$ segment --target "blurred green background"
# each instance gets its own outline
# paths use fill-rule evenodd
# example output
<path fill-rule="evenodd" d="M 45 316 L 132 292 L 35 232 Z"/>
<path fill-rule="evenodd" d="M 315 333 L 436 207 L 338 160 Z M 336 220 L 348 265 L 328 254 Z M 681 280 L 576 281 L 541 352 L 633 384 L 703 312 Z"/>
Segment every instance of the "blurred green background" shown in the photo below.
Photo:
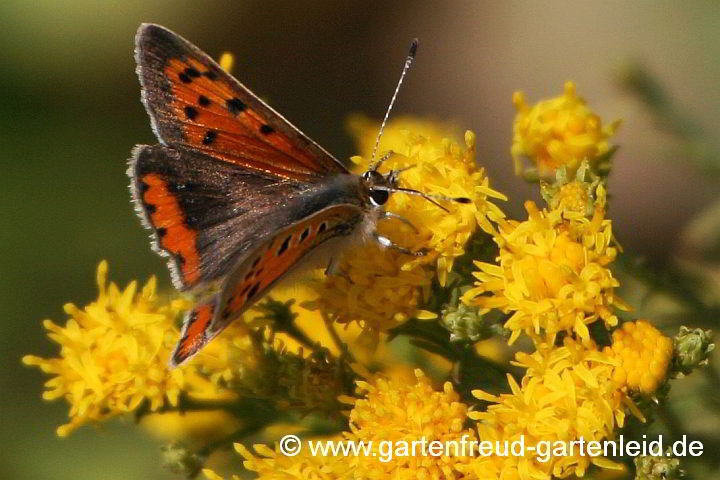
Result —
<path fill-rule="evenodd" d="M 19 361 L 26 352 L 49 357 L 57 351 L 45 336 L 40 322 L 47 317 L 64 323 L 63 303 L 85 304 L 95 297 L 94 272 L 99 259 L 109 259 L 111 278 L 123 284 L 157 274 L 166 287 L 169 282 L 164 263 L 150 251 L 147 235 L 130 208 L 125 162 L 134 143 L 155 143 L 141 102 L 132 51 L 135 31 L 141 22 L 158 22 L 183 35 L 214 56 L 228 50 L 236 54 L 235 75 L 318 142 L 343 159 L 354 153 L 345 129 L 346 116 L 357 111 L 380 119 L 390 98 L 411 38 L 420 37 L 418 60 L 401 93 L 396 112 L 449 120 L 478 134 L 478 160 L 487 167 L 494 186 L 511 196 L 505 210 L 518 216 L 525 198 L 537 198 L 536 189 L 513 176 L 509 151 L 513 113 L 511 92 L 522 88 L 530 101 L 561 94 L 564 80 L 575 80 L 579 92 L 605 120 L 625 119 L 616 141 L 621 146 L 610 181 L 615 234 L 630 253 L 649 259 L 652 265 L 674 265 L 678 258 L 695 258 L 704 247 L 704 232 L 717 226 L 711 219 L 696 220 L 698 213 L 720 198 L 717 151 L 720 110 L 720 7 L 717 1 L 675 2 L 379 2 L 155 1 L 151 2 L 8 0 L 0 2 L 0 136 L 0 223 L 0 477 L 10 479 L 173 479 L 158 464 L 158 443 L 128 422 L 114 421 L 98 429 L 86 426 L 65 439 L 56 438 L 54 428 L 65 421 L 68 406 L 62 401 L 47 403 L 40 399 L 44 377 L 37 369 L 24 368 Z M 661 123 L 640 99 L 621 87 L 626 65 L 642 65 L 667 90 L 686 132 Z M 717 420 L 695 425 L 708 436 L 717 435 Z M 682 416 L 692 419 L 694 403 L 685 401 Z"/>

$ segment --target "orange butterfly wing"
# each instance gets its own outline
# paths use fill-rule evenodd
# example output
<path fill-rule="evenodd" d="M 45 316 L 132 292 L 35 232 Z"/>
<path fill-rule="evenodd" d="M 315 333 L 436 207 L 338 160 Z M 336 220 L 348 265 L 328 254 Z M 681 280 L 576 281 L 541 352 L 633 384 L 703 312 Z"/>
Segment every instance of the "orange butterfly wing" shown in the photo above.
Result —
<path fill-rule="evenodd" d="M 216 62 L 192 44 L 165 28 L 154 24 L 143 24 L 138 31 L 136 39 L 136 57 L 140 81 L 143 88 L 143 101 L 150 116 L 157 136 L 165 145 L 191 149 L 231 163 L 284 178 L 306 181 L 312 181 L 332 173 L 347 173 L 347 168 L 263 102 L 239 82 L 219 67 Z"/>

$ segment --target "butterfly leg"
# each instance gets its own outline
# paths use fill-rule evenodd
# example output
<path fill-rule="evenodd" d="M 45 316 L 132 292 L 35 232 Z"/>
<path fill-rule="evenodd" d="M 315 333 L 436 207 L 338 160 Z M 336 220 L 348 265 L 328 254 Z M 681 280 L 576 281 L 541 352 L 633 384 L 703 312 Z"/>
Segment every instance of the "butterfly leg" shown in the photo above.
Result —
<path fill-rule="evenodd" d="M 378 220 L 387 219 L 395 219 L 411 227 L 415 233 L 419 233 L 419 231 L 415 225 L 411 221 L 406 218 L 396 214 L 390 212 L 384 211 Z"/>
<path fill-rule="evenodd" d="M 396 244 L 390 239 L 375 232 L 374 231 L 373 236 L 377 242 L 382 246 L 386 248 L 390 248 L 404 254 L 418 257 L 425 256 L 427 253 L 423 250 L 415 252 L 412 251 Z"/>
<path fill-rule="evenodd" d="M 330 257 L 329 261 L 324 273 L 327 277 L 328 276 L 335 274 L 335 261 L 334 257 Z"/>
<path fill-rule="evenodd" d="M 337 269 L 337 263 L 335 257 L 331 257 L 328 262 L 327 266 L 324 273 L 327 276 L 336 275 L 344 278 L 351 284 L 355 284 L 352 280 L 349 275 L 341 270 Z"/>

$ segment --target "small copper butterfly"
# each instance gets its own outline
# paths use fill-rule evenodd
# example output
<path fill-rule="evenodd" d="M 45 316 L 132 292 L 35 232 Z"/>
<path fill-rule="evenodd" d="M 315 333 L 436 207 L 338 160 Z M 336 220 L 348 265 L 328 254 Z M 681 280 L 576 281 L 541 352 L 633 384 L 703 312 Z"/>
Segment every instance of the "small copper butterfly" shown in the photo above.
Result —
<path fill-rule="evenodd" d="M 397 171 L 381 174 L 377 170 L 382 158 L 362 175 L 352 174 L 346 167 L 278 114 L 198 48 L 166 28 L 152 24 L 142 24 L 137 32 L 135 54 L 143 101 L 160 144 L 135 146 L 128 171 L 134 204 L 146 227 L 152 230 L 153 249 L 168 258 L 174 287 L 198 293 L 198 303 L 186 316 L 180 338 L 170 360 L 171 367 L 184 363 L 266 293 L 274 284 L 301 265 L 329 265 L 326 272 L 331 273 L 332 258 L 354 242 L 374 240 L 387 247 L 413 254 L 375 232 L 375 223 L 385 218 L 398 218 L 382 208 L 393 191 L 422 196 L 435 203 L 438 198 L 466 203 L 469 199 L 434 197 L 397 186 Z M 414 57 L 418 42 L 413 42 L 398 88 Z"/>

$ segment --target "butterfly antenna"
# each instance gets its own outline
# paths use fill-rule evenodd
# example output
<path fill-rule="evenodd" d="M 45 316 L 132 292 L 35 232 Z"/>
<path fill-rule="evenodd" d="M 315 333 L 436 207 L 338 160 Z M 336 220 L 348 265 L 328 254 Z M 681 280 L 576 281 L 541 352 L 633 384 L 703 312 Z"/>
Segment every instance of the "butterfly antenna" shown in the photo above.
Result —
<path fill-rule="evenodd" d="M 422 197 L 447 212 L 450 211 L 445 207 L 436 201 L 438 200 L 443 200 L 457 203 L 466 204 L 472 203 L 472 200 L 466 197 L 450 197 L 441 195 L 428 194 L 412 189 L 397 187 L 374 186 L 374 190 L 383 190 L 392 193 L 401 193 L 418 196 Z"/>
<path fill-rule="evenodd" d="M 378 168 L 386 157 L 375 163 L 375 159 L 379 144 L 382 135 L 391 111 L 397 98 L 398 93 L 405 77 L 415 58 L 418 45 L 418 40 L 416 37 L 412 42 L 399 80 L 386 112 L 375 142 L 371 158 L 371 166 L 369 170 L 374 171 Z"/>

